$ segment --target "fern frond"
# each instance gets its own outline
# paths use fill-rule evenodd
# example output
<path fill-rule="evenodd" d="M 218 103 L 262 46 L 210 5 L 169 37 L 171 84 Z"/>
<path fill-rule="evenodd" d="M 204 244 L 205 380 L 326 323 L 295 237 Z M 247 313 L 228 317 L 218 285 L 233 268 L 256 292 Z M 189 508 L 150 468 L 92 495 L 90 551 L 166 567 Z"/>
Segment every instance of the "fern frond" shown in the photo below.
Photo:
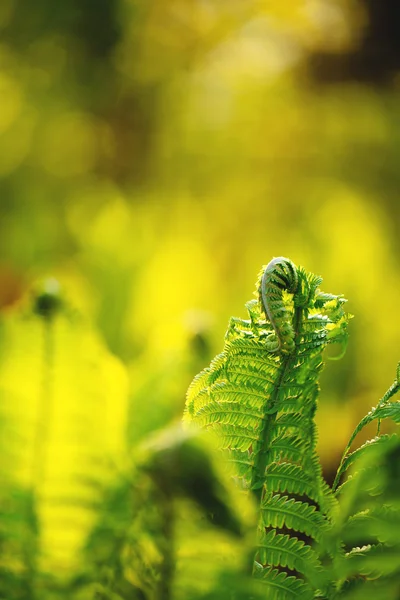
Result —
<path fill-rule="evenodd" d="M 186 416 L 196 424 L 214 430 L 220 440 L 220 445 L 228 450 L 241 486 L 252 491 L 260 503 L 260 549 L 267 535 L 268 540 L 282 545 L 281 554 L 275 554 L 270 547 L 271 562 L 267 559 L 267 564 L 290 569 L 293 562 L 284 552 L 301 545 L 294 533 L 300 532 L 317 541 L 332 518 L 336 503 L 323 477 L 316 451 L 316 428 L 314 420 L 319 390 L 318 379 L 324 364 L 323 351 L 328 344 L 345 339 L 347 319 L 343 307 L 345 300 L 341 297 L 319 292 L 320 278 L 293 264 L 290 260 L 280 257 L 271 261 L 260 273 L 257 283 L 256 300 L 246 303 L 250 319 L 232 318 L 227 330 L 223 352 L 212 362 L 208 370 L 195 379 L 188 392 Z M 283 573 L 277 575 L 270 570 L 269 578 L 277 584 L 293 581 Z M 294 534 L 286 537 L 281 534 L 265 533 L 263 529 L 278 529 L 282 527 L 290 529 Z"/>
<path fill-rule="evenodd" d="M 363 445 L 347 456 L 338 470 L 337 476 L 340 478 L 355 462 L 368 454 L 369 452 L 386 443 L 386 440 L 391 439 L 392 436 L 386 435 L 382 435 L 366 441 Z"/>
<path fill-rule="evenodd" d="M 128 381 L 124 366 L 107 351 L 90 327 L 77 314 L 73 318 L 62 309 L 62 300 L 49 290 L 33 295 L 33 306 L 25 306 L 23 315 L 17 308 L 2 316 L 0 379 L 0 420 L 4 439 L 4 427 L 10 437 L 8 457 L 1 446 L 0 459 L 0 598 L 57 598 L 74 596 L 64 591 L 67 581 L 73 580 L 83 561 L 81 554 L 85 538 L 96 518 L 105 488 L 116 478 L 115 465 L 124 459 L 124 438 Z M 14 578 L 15 590 L 5 590 L 2 585 Z M 19 452 L 14 452 L 14 435 Z"/>
<path fill-rule="evenodd" d="M 364 427 L 375 420 L 378 420 L 378 436 L 380 432 L 380 423 L 382 419 L 391 418 L 395 423 L 400 424 L 400 401 L 390 402 L 391 398 L 399 392 L 400 388 L 400 382 L 399 378 L 400 374 L 400 362 L 396 371 L 396 378 L 379 402 L 377 406 L 375 407 L 362 419 L 353 432 L 344 451 L 333 485 L 333 489 L 335 490 L 340 482 L 340 478 L 344 471 L 343 465 L 348 455 L 351 446 L 357 436 Z"/>

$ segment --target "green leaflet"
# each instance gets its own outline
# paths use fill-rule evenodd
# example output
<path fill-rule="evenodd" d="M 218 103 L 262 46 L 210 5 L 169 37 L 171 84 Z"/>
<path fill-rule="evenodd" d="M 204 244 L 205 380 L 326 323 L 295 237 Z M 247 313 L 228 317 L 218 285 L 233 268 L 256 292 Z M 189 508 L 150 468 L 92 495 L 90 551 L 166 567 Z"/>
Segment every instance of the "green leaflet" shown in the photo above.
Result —
<path fill-rule="evenodd" d="M 274 445 L 271 452 L 271 460 L 274 462 L 290 462 L 297 463 L 301 461 L 306 445 L 304 440 L 294 435 L 286 435 L 284 434 L 276 437 Z"/>
<path fill-rule="evenodd" d="M 260 537 L 258 548 L 257 561 L 261 564 L 266 565 L 288 567 L 289 569 L 299 571 L 300 573 L 307 574 L 311 568 L 316 569 L 320 567 L 320 562 L 315 551 L 310 546 L 299 540 L 288 535 L 282 534 L 277 534 L 274 530 L 270 530 L 267 534 L 263 533 Z"/>
<path fill-rule="evenodd" d="M 287 576 L 285 572 L 280 572 L 276 569 L 263 569 L 261 565 L 256 561 L 254 571 L 254 577 L 261 579 L 268 589 L 267 600 L 311 600 L 314 596 L 312 589 L 307 585 L 297 578 L 292 576 Z"/>
<path fill-rule="evenodd" d="M 318 502 L 318 494 L 315 493 L 315 488 L 312 476 L 305 471 L 302 467 L 296 464 L 284 463 L 271 463 L 267 468 L 265 477 L 266 489 L 270 492 L 287 492 L 297 494 L 301 496 L 305 495 L 317 502 Z"/>
<path fill-rule="evenodd" d="M 351 515 L 345 523 L 341 534 L 344 542 L 348 545 L 355 546 L 363 541 L 367 540 L 371 543 L 387 543 L 391 546 L 399 544 L 399 523 L 400 519 L 398 509 L 385 506 L 376 506 L 368 509 Z"/>
<path fill-rule="evenodd" d="M 399 544 L 390 547 L 386 547 L 381 544 L 365 546 L 361 548 L 355 548 L 345 555 L 341 566 L 343 571 L 347 577 L 357 574 L 374 578 L 392 574 L 394 572 L 400 573 L 400 549 Z"/>
<path fill-rule="evenodd" d="M 315 540 L 319 539 L 321 535 L 321 529 L 325 522 L 322 514 L 313 506 L 305 502 L 296 501 L 292 498 L 285 496 L 274 495 L 270 497 L 266 495 L 261 504 L 261 519 L 264 527 L 272 527 L 280 529 L 284 527 L 300 532 L 304 533 Z"/>

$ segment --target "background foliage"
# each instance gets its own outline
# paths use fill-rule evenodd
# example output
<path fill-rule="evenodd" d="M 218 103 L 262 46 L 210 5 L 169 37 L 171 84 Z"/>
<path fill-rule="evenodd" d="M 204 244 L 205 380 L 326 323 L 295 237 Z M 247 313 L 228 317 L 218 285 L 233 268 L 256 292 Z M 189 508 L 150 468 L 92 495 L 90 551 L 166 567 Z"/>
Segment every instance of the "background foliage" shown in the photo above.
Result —
<path fill-rule="evenodd" d="M 55 7 L 50 0 L 40 0 L 29 6 L 21 0 L 2 0 L 0 8 L 0 301 L 4 317 L 2 330 L 2 388 L 14 397 L 23 394 L 26 418 L 45 394 L 40 373 L 45 367 L 54 370 L 52 398 L 60 406 L 66 394 L 83 410 L 82 401 L 108 402 L 111 419 L 106 429 L 110 438 L 130 447 L 151 431 L 181 415 L 188 382 L 221 348 L 221 339 L 230 314 L 243 315 L 243 305 L 260 265 L 281 254 L 324 276 L 324 287 L 350 298 L 349 311 L 355 314 L 346 361 L 326 371 L 322 384 L 319 449 L 329 476 L 355 424 L 382 393 L 397 361 L 400 324 L 396 305 L 399 292 L 398 183 L 399 126 L 397 33 L 394 2 L 311 0 L 282 1 L 134 0 L 74 0 Z M 30 290 L 38 279 L 50 275 L 61 281 L 62 319 L 69 323 L 54 343 L 73 370 L 61 373 L 43 358 L 47 343 L 44 323 L 35 317 Z M 81 372 L 92 355 L 111 362 L 106 371 L 107 385 Z M 44 420 L 50 430 L 56 415 L 48 413 Z M 104 390 L 113 389 L 112 403 Z"/>

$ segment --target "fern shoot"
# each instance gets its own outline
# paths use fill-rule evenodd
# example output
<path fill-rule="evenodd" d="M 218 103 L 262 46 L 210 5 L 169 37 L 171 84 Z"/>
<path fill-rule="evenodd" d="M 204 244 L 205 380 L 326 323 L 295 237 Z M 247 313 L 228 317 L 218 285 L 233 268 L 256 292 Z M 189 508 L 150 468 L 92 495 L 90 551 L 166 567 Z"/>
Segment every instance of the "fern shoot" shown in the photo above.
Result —
<path fill-rule="evenodd" d="M 323 365 L 323 351 L 332 341 L 346 344 L 348 315 L 344 311 L 345 300 L 342 296 L 322 293 L 319 289 L 321 278 L 296 266 L 287 257 L 275 258 L 260 271 L 256 287 L 256 299 L 247 303 L 248 319 L 232 318 L 227 331 L 224 350 L 193 381 L 188 391 L 185 413 L 186 420 L 216 432 L 222 448 L 227 449 L 240 485 L 254 494 L 259 502 L 260 514 L 258 544 L 253 573 L 268 585 L 271 593 L 277 584 L 289 597 L 301 584 L 301 597 L 311 597 L 324 583 L 316 570 L 311 574 L 309 565 L 319 565 L 319 559 L 314 547 L 319 541 L 324 528 L 329 527 L 335 502 L 332 492 L 324 480 L 316 451 L 317 434 L 314 419 L 319 391 L 318 379 Z M 306 581 L 300 582 L 299 573 Z"/>

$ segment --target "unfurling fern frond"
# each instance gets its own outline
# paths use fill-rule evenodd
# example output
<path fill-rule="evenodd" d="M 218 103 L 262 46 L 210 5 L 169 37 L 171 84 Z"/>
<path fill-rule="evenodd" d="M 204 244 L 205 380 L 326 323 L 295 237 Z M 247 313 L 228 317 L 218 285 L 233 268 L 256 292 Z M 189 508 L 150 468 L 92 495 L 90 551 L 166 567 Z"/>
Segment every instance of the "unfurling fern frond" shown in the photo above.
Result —
<path fill-rule="evenodd" d="M 291 320 L 290 312 L 286 308 L 283 299 L 283 290 L 295 294 L 298 284 L 298 276 L 296 267 L 291 261 L 281 257 L 272 260 L 263 271 L 259 289 L 260 300 L 264 311 L 275 332 L 276 342 L 269 342 L 269 351 L 276 351 L 280 350 L 290 352 L 294 350 L 294 340 L 295 334 Z"/>
<path fill-rule="evenodd" d="M 228 450 L 241 486 L 253 492 L 260 504 L 259 549 L 256 555 L 256 573 L 273 589 L 287 590 L 279 598 L 289 597 L 302 583 L 288 573 L 273 571 L 272 566 L 302 572 L 301 564 L 293 563 L 289 557 L 289 548 L 304 548 L 299 556 L 308 552 L 309 545 L 303 547 L 295 532 L 317 542 L 324 527 L 329 526 L 335 501 L 323 478 L 316 451 L 316 428 L 314 418 L 319 390 L 318 380 L 323 364 L 323 351 L 330 342 L 346 342 L 348 316 L 344 311 L 342 297 L 320 292 L 318 288 L 322 279 L 293 264 L 288 258 L 279 257 L 272 260 L 260 273 L 257 284 L 256 299 L 246 303 L 249 319 L 232 318 L 227 330 L 224 351 L 212 361 L 211 365 L 195 378 L 188 391 L 185 415 L 186 420 L 216 432 L 222 447 Z M 284 526 L 285 534 L 278 533 Z M 273 542 L 274 548 L 265 549 Z M 316 589 L 315 581 L 309 583 Z"/>

